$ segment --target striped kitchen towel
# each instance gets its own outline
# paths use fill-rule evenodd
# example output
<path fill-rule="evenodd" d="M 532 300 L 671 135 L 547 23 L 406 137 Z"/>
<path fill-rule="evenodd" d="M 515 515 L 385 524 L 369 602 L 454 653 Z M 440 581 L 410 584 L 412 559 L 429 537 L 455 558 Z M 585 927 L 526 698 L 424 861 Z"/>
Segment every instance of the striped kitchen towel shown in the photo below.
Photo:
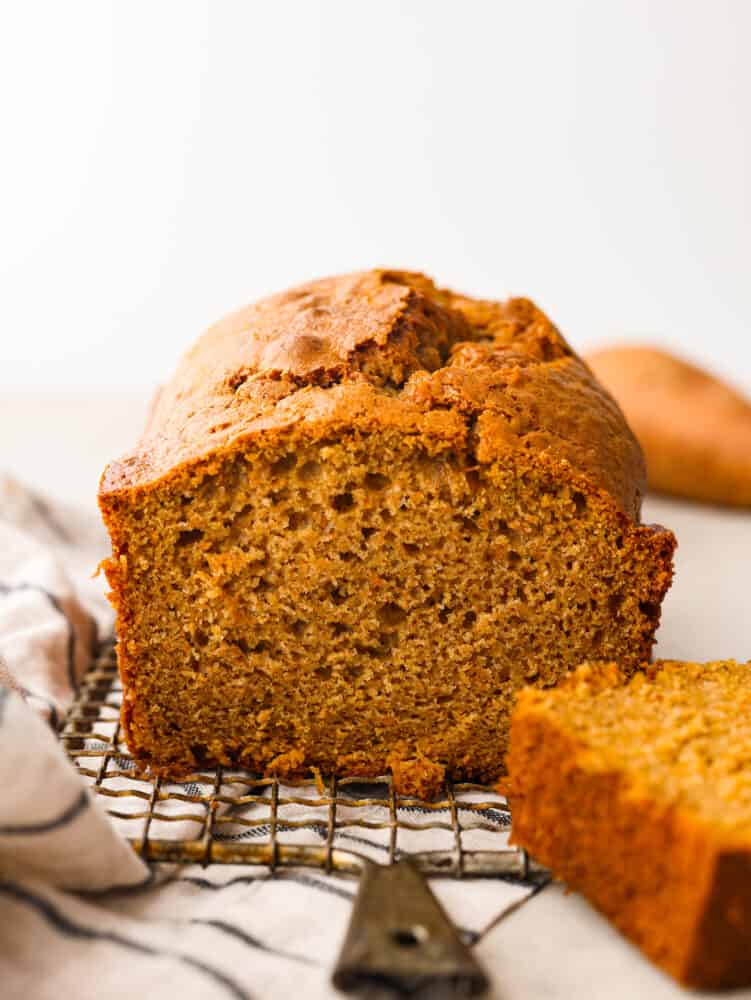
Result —
<path fill-rule="evenodd" d="M 134 854 L 118 827 L 93 799 L 55 738 L 100 638 L 109 634 L 113 625 L 101 582 L 91 576 L 106 551 L 106 541 L 97 518 L 44 499 L 10 480 L 0 481 L 0 992 L 3 998 L 107 998 L 180 996 L 184 998 L 334 997 L 329 975 L 347 928 L 356 883 L 310 871 L 285 870 L 273 876 L 265 869 L 236 866 L 148 866 Z M 476 943 L 499 919 L 536 890 L 535 883 L 486 880 L 459 883 L 445 878 L 430 884 L 467 940 Z M 375 830 L 356 847 L 376 859 L 384 856 L 387 844 Z M 254 836 L 249 828 L 238 827 L 229 837 Z M 504 826 L 507 816 L 483 817 Z M 342 830 L 340 846 L 352 848 Z"/>

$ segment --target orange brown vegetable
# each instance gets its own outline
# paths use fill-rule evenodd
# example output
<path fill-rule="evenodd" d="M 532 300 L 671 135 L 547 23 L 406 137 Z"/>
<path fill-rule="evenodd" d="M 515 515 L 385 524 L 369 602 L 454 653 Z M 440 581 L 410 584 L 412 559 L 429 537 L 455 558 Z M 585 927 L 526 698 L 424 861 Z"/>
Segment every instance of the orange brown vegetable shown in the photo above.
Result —
<path fill-rule="evenodd" d="M 666 352 L 648 347 L 615 347 L 590 354 L 586 359 L 596 376 L 612 393 L 622 408 L 645 453 L 650 487 L 657 491 L 693 499 L 735 506 L 751 506 L 751 401 L 713 375 Z"/>

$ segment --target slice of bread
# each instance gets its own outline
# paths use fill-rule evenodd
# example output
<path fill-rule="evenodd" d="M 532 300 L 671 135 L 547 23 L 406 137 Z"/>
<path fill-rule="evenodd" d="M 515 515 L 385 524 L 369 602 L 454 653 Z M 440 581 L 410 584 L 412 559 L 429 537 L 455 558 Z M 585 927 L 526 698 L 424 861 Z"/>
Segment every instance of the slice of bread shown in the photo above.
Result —
<path fill-rule="evenodd" d="M 618 401 L 644 450 L 650 489 L 693 499 L 735 506 L 751 506 L 751 402 L 718 378 L 666 352 L 648 347 L 615 347 L 590 354 L 586 359 L 596 376 Z"/>
<path fill-rule="evenodd" d="M 512 720 L 507 787 L 513 818 L 513 838 L 573 888 L 580 891 L 653 960 L 682 983 L 707 989 L 751 984 L 751 665 L 727 661 L 704 664 L 661 661 L 628 681 L 615 664 L 583 665 L 554 691 L 521 691 Z"/>

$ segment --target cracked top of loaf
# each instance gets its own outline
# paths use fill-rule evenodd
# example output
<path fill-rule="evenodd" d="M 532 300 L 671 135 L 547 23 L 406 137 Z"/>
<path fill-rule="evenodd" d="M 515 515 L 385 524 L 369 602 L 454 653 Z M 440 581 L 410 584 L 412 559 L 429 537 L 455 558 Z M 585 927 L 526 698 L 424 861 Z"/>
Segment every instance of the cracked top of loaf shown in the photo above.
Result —
<path fill-rule="evenodd" d="M 138 447 L 106 468 L 99 491 L 104 495 L 158 483 L 186 464 L 204 460 L 251 438 L 272 450 L 298 438 L 323 439 L 351 431 L 381 431 L 419 436 L 430 451 L 458 448 L 480 465 L 523 454 L 527 461 L 553 463 L 568 475 L 609 496 L 620 511 L 638 520 L 646 474 L 641 450 L 616 403 L 548 319 L 530 300 L 519 298 L 496 302 L 469 298 L 438 287 L 427 277 L 412 272 L 375 270 L 314 281 L 260 301 L 234 313 L 210 328 L 184 356 L 173 378 L 159 393 Z"/>

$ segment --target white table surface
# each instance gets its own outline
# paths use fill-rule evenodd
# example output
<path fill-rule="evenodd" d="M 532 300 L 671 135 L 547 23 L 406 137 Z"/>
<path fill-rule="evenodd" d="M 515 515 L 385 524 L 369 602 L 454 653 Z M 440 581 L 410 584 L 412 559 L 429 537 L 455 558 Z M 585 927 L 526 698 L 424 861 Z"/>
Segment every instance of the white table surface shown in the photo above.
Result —
<path fill-rule="evenodd" d="M 495 927 L 478 945 L 478 954 L 493 978 L 496 996 L 505 1000 L 530 1000 L 536 998 L 611 1000 L 666 1000 L 687 995 L 653 967 L 579 897 L 556 885 L 549 887 Z M 645 520 L 667 524 L 677 535 L 676 578 L 664 604 L 656 655 L 686 659 L 751 658 L 751 571 L 751 514 L 649 497 L 645 505 Z M 148 402 L 148 394 L 122 392 L 22 394 L 14 391 L 0 393 L 0 467 L 25 482 L 67 501 L 93 506 L 98 478 L 106 461 L 128 448 L 138 436 Z M 751 989 L 732 994 L 738 1000 L 751 1000 Z"/>

